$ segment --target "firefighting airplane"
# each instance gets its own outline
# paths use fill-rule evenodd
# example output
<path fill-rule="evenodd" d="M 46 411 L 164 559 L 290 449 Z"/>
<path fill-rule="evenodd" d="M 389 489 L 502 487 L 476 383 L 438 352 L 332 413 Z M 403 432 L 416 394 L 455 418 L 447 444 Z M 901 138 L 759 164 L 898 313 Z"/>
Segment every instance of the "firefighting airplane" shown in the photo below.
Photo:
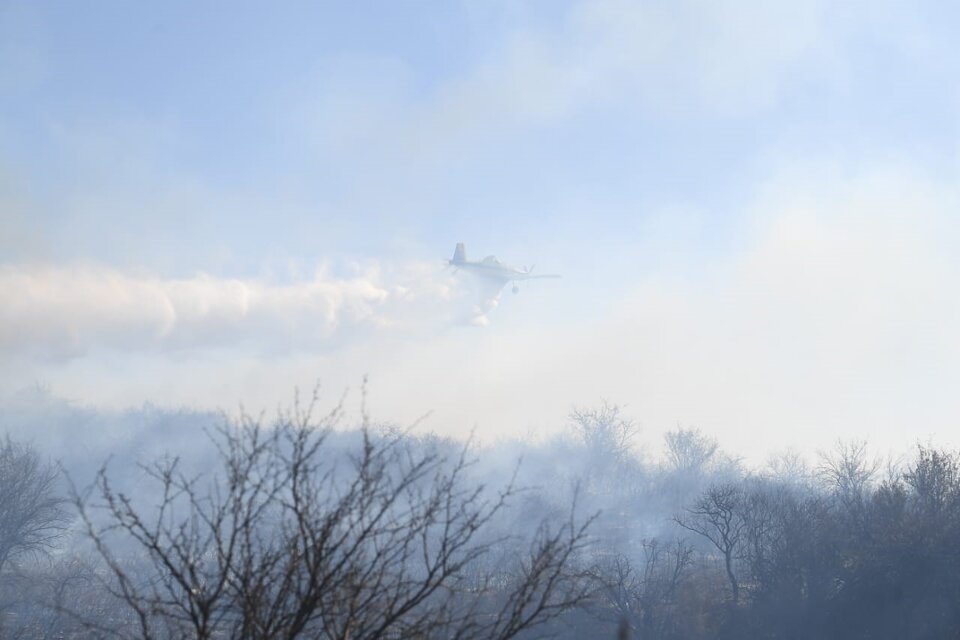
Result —
<path fill-rule="evenodd" d="M 508 283 L 513 282 L 512 292 L 516 294 L 519 290 L 517 281 L 533 279 L 558 278 L 562 276 L 555 274 L 532 274 L 533 266 L 523 269 L 519 269 L 506 265 L 493 256 L 488 256 L 480 261 L 467 261 L 464 243 L 457 243 L 452 260 L 448 260 L 448 265 L 457 269 L 461 269 L 478 277 L 486 284 L 487 293 L 493 296 L 497 296 L 502 288 Z"/>

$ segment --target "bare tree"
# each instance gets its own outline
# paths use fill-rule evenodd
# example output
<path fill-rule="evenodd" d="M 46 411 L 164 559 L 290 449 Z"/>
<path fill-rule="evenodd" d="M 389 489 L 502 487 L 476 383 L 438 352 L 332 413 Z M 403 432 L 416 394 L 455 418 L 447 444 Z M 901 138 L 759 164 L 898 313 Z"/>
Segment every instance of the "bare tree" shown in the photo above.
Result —
<path fill-rule="evenodd" d="M 33 606 L 36 565 L 35 561 L 46 555 L 63 535 L 68 520 L 64 508 L 64 500 L 56 494 L 59 471 L 53 464 L 44 461 L 31 446 L 11 440 L 8 435 L 0 443 L 0 637 L 14 637 L 23 633 L 23 621 L 15 620 L 19 610 Z"/>
<path fill-rule="evenodd" d="M 466 448 L 454 459 L 410 446 L 402 434 L 377 434 L 364 426 L 359 450 L 344 458 L 331 451 L 326 442 L 339 410 L 314 423 L 310 408 L 284 416 L 269 429 L 249 419 L 221 428 L 214 438 L 219 450 L 221 472 L 213 478 L 186 476 L 176 459 L 162 460 L 144 469 L 163 491 L 156 511 L 142 510 L 130 496 L 114 489 L 104 468 L 93 487 L 74 496 L 88 534 L 108 569 L 102 585 L 135 615 L 135 629 L 87 620 L 88 627 L 121 637 L 333 638 L 347 640 L 388 637 L 511 638 L 576 606 L 587 596 L 587 587 L 573 567 L 586 541 L 586 523 L 567 522 L 551 527 L 544 524 L 517 561 L 490 573 L 477 569 L 496 550 L 517 548 L 513 538 L 492 536 L 487 530 L 516 492 L 512 485 L 494 493 L 466 481 Z M 116 542 L 132 542 L 141 555 L 131 560 L 116 553 Z"/>
<path fill-rule="evenodd" d="M 739 602 L 740 586 L 734 566 L 744 540 L 747 524 L 743 516 L 744 494 L 740 487 L 733 483 L 727 482 L 711 486 L 700 496 L 693 507 L 688 509 L 686 514 L 674 517 L 674 521 L 680 526 L 704 537 L 720 552 L 723 558 L 725 570 L 731 589 L 732 602 L 735 606 Z"/>
<path fill-rule="evenodd" d="M 848 442 L 840 441 L 832 452 L 821 452 L 818 470 L 821 476 L 828 486 L 838 493 L 842 500 L 846 503 L 862 502 L 871 482 L 875 477 L 881 467 L 878 461 L 868 459 L 867 446 L 866 441 L 852 441 Z"/>
<path fill-rule="evenodd" d="M 785 450 L 770 456 L 765 467 L 761 473 L 762 477 L 792 486 L 799 489 L 808 488 L 812 481 L 813 474 L 806 461 L 800 453 L 794 450 Z"/>
<path fill-rule="evenodd" d="M 748 482 L 740 503 L 740 517 L 743 523 L 743 540 L 740 552 L 753 586 L 752 591 L 763 591 L 782 578 L 783 568 L 777 564 L 785 555 L 784 548 L 789 538 L 785 529 L 795 506 L 794 494 L 783 485 L 756 477 L 752 482 Z"/>
<path fill-rule="evenodd" d="M 849 522 L 861 535 L 865 535 L 867 527 L 866 518 L 866 502 L 873 482 L 881 467 L 879 461 L 869 459 L 866 441 L 839 441 L 833 451 L 828 453 L 820 452 L 819 475 L 843 506 Z"/>
<path fill-rule="evenodd" d="M 955 454 L 925 447 L 919 446 L 916 460 L 903 475 L 904 480 L 913 490 L 918 511 L 926 518 L 938 519 L 945 512 L 960 505 L 960 462 Z"/>
<path fill-rule="evenodd" d="M 685 473 L 700 473 L 711 462 L 718 450 L 718 442 L 713 438 L 705 435 L 697 429 L 684 429 L 679 427 L 675 430 L 667 432 L 664 436 L 667 449 L 666 453 L 668 461 L 674 470 Z"/>
<path fill-rule="evenodd" d="M 616 554 L 599 563 L 594 569 L 595 577 L 601 585 L 606 602 L 621 625 L 621 633 L 637 632 L 639 638 L 656 638 L 670 636 L 675 622 L 677 592 L 692 561 L 693 550 L 682 538 L 668 544 L 655 539 L 641 541 L 642 557 L 638 566 L 624 555 Z"/>
<path fill-rule="evenodd" d="M 54 465 L 43 461 L 33 447 L 12 441 L 7 435 L 0 443 L 0 572 L 7 568 L 10 562 L 22 557 L 45 552 L 52 548 L 63 533 L 67 518 L 64 508 L 65 500 L 57 495 L 56 487 L 59 471 Z"/>
<path fill-rule="evenodd" d="M 623 415 L 621 408 L 617 405 L 604 401 L 600 407 L 591 409 L 574 408 L 570 413 L 569 417 L 575 432 L 587 447 L 594 455 L 616 461 L 620 461 L 630 454 L 633 445 L 632 442 L 639 432 L 639 428 L 634 421 Z"/>

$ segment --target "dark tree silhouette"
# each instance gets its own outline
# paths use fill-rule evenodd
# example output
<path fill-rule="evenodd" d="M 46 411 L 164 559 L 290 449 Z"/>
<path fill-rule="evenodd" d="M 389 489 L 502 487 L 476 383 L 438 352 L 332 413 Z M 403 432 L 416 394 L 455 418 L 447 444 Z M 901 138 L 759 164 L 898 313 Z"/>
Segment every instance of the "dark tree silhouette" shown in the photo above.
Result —
<path fill-rule="evenodd" d="M 744 540 L 747 523 L 743 517 L 744 495 L 742 490 L 736 483 L 726 482 L 710 486 L 685 513 L 676 517 L 675 522 L 682 527 L 706 538 L 722 555 L 726 575 L 730 585 L 732 601 L 734 605 L 738 605 L 740 594 L 740 584 L 734 566 Z"/>
<path fill-rule="evenodd" d="M 511 486 L 493 494 L 467 480 L 466 448 L 455 458 L 410 447 L 403 435 L 378 434 L 364 426 L 358 449 L 348 456 L 332 454 L 325 444 L 339 411 L 314 424 L 309 409 L 284 416 L 268 429 L 249 419 L 221 428 L 214 438 L 220 453 L 220 472 L 215 476 L 190 477 L 181 472 L 177 459 L 161 460 L 145 469 L 163 491 L 156 511 L 143 509 L 129 496 L 114 489 L 105 469 L 87 492 L 74 494 L 86 531 L 109 570 L 103 586 L 132 612 L 136 627 L 110 626 L 102 620 L 86 619 L 89 628 L 123 637 L 350 638 L 509 638 L 544 623 L 578 605 L 589 593 L 574 567 L 586 540 L 586 524 L 542 525 L 524 548 L 514 538 L 491 535 L 493 521 L 517 491 Z M 114 550 L 130 542 L 145 561 L 139 564 L 122 557 Z M 506 558 L 494 572 L 482 569 L 494 552 Z"/>
<path fill-rule="evenodd" d="M 677 608 L 678 592 L 689 571 L 693 556 L 693 550 L 687 542 L 681 539 L 668 543 L 654 539 L 642 540 L 640 546 L 642 550 L 641 562 L 637 565 L 624 555 L 618 554 L 602 559 L 594 569 L 595 578 L 601 585 L 605 603 L 621 626 L 620 632 L 628 634 L 635 633 L 640 638 L 666 638 L 678 636 L 679 618 Z"/>

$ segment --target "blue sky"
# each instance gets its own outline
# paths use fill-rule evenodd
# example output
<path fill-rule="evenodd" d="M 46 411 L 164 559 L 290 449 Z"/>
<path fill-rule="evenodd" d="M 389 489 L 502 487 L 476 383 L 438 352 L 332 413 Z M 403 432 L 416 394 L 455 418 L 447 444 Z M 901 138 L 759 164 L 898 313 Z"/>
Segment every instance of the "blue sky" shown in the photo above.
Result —
<path fill-rule="evenodd" d="M 958 99 L 957 9 L 949 2 L 522 2 L 451 2 L 124 3 L 0 2 L 0 290 L 11 303 L 0 317 L 0 390 L 8 392 L 39 379 L 78 401 L 118 405 L 147 401 L 224 407 L 246 397 L 269 406 L 317 378 L 345 387 L 370 372 L 382 412 L 405 421 L 433 408 L 435 430 L 461 434 L 473 424 L 493 435 L 555 428 L 572 402 L 621 401 L 654 433 L 677 423 L 694 423 L 739 447 L 819 446 L 839 434 L 870 437 L 884 446 L 948 434 L 960 413 L 948 393 L 960 376 L 960 354 L 955 353 Z M 439 270 L 457 240 L 470 251 L 565 274 L 563 281 L 531 284 L 493 309 L 485 327 L 464 326 L 471 295 L 463 280 Z"/>

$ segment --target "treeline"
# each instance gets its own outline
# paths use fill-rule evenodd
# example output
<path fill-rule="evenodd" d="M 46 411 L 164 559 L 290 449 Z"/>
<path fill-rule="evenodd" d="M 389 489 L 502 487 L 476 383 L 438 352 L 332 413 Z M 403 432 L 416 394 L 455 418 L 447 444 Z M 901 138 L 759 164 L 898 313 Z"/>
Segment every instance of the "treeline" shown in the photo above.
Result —
<path fill-rule="evenodd" d="M 810 463 L 795 455 L 779 455 L 762 469 L 749 469 L 696 429 L 676 429 L 666 434 L 662 455 L 652 460 L 637 449 L 637 426 L 614 405 L 573 411 L 565 434 L 544 442 L 509 442 L 482 448 L 367 421 L 350 430 L 339 406 L 319 417 L 313 403 L 282 413 L 270 423 L 148 408 L 123 419 L 166 425 L 179 434 L 165 455 L 153 447 L 137 462 L 116 459 L 94 472 L 86 461 L 52 463 L 38 444 L 8 438 L 0 443 L 0 636 L 27 638 L 496 638 L 531 637 L 676 639 L 719 638 L 947 638 L 960 636 L 960 458 L 954 453 L 921 446 L 902 462 L 880 464 L 861 442 L 840 444 Z M 0 413 L 5 422 L 54 416 L 69 433 L 71 411 L 47 397 L 42 411 Z M 100 419 L 88 410 L 80 410 L 88 428 Z M 123 421 L 114 415 L 104 418 L 115 427 Z"/>
<path fill-rule="evenodd" d="M 598 566 L 597 578 L 604 586 L 599 609 L 613 608 L 638 638 L 948 638 L 960 636 L 960 478 L 957 454 L 919 446 L 912 460 L 897 469 L 884 470 L 868 460 L 863 445 L 841 445 L 821 462 L 810 483 L 760 474 L 710 483 L 673 520 L 690 535 L 677 537 L 669 546 L 658 540 L 646 541 L 639 561 L 618 555 Z"/>

